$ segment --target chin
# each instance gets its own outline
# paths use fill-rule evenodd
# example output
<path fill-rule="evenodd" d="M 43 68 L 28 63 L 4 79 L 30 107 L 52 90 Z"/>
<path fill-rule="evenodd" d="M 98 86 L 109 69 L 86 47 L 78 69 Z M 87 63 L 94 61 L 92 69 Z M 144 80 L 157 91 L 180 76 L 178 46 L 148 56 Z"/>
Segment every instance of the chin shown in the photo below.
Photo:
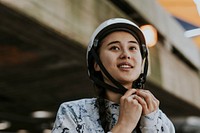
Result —
<path fill-rule="evenodd" d="M 139 76 L 135 77 L 130 77 L 118 79 L 119 82 L 123 84 L 133 83 L 134 81 L 138 79 Z M 130 81 L 130 79 L 131 79 L 131 80 Z"/>
<path fill-rule="evenodd" d="M 128 89 L 129 88 L 132 87 L 132 83 L 133 83 L 133 81 L 124 81 L 124 80 L 123 81 L 122 80 L 118 81 L 120 84 L 123 85 L 124 87 Z M 127 88 L 127 87 L 129 87 Z"/>

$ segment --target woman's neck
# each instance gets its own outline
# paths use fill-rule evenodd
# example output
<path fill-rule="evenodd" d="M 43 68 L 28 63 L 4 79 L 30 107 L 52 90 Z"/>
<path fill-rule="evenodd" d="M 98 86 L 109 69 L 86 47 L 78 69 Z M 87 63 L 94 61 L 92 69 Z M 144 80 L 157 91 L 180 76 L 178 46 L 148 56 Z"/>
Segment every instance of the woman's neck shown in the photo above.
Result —
<path fill-rule="evenodd" d="M 122 95 L 118 93 L 116 93 L 107 89 L 106 92 L 106 98 L 111 101 L 119 104 L 120 103 L 120 99 Z"/>
<path fill-rule="evenodd" d="M 106 98 L 111 101 L 119 104 L 120 103 L 120 99 L 122 95 L 122 94 L 117 93 L 109 90 L 107 88 L 106 91 Z M 130 84 L 124 84 L 126 83 L 122 84 L 126 89 L 131 89 L 132 88 L 132 84 L 128 83 Z M 105 80 L 106 83 L 112 86 L 115 86 L 113 83 L 107 80 Z"/>

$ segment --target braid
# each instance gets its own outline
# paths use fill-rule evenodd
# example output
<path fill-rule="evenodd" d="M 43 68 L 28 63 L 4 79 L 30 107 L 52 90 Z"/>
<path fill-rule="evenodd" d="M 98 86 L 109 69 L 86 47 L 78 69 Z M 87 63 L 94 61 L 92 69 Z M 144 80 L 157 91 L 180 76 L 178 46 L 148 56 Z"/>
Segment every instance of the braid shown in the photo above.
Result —
<path fill-rule="evenodd" d="M 99 119 L 101 123 L 102 127 L 104 130 L 104 132 L 108 132 L 109 130 L 110 121 L 108 119 L 108 114 L 107 110 L 108 111 L 106 107 L 105 94 L 105 89 L 101 87 L 100 88 L 97 84 L 98 90 L 98 97 L 96 101 L 96 104 L 99 110 L 99 117 L 100 117 Z"/>
<path fill-rule="evenodd" d="M 99 119 L 103 129 L 104 129 L 104 132 L 107 132 L 111 129 L 109 128 L 110 122 L 108 114 L 109 113 L 106 107 L 105 94 L 105 89 L 97 85 L 96 84 L 97 90 L 97 94 L 98 96 L 96 100 L 96 104 L 98 108 L 99 114 Z M 133 133 L 141 133 L 141 131 L 139 127 L 139 121 L 136 127 L 132 132 Z"/>

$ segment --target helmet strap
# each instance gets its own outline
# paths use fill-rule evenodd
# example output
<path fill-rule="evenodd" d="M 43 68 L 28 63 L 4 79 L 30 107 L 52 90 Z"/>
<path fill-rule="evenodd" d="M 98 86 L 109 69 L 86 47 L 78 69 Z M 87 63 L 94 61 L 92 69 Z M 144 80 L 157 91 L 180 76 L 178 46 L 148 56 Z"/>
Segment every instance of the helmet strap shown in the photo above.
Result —
<path fill-rule="evenodd" d="M 141 70 L 143 70 L 138 79 L 133 82 L 132 87 L 135 88 L 144 89 L 146 80 L 146 78 L 148 70 L 148 55 L 147 57 L 148 52 L 147 51 L 146 56 L 143 60 L 142 67 L 143 69 Z"/>
<path fill-rule="evenodd" d="M 91 54 L 94 58 L 96 62 L 99 66 L 103 72 L 107 77 L 116 87 L 114 87 L 104 82 L 99 79 L 94 77 L 95 76 L 91 76 L 91 77 L 95 82 L 96 83 L 101 86 L 111 90 L 112 91 L 119 93 L 123 95 L 127 90 L 124 86 L 123 86 L 110 75 L 103 65 L 99 57 L 96 53 L 94 49 L 95 48 L 91 48 Z"/>
<path fill-rule="evenodd" d="M 104 82 L 97 78 L 92 75 L 90 76 L 96 84 L 97 84 L 102 87 L 110 90 L 114 92 L 119 93 L 123 95 L 127 90 L 124 86 L 123 86 L 110 75 L 103 65 L 99 57 L 96 53 L 95 49 L 92 46 L 91 50 L 91 54 L 94 58 L 96 62 L 99 66 L 103 72 L 107 77 L 116 87 L 114 87 Z M 140 75 L 138 79 L 133 82 L 132 87 L 134 88 L 143 89 L 146 81 L 146 78 L 148 70 L 148 52 L 144 51 L 146 52 L 146 55 L 144 59 L 143 60 L 143 71 Z"/>
<path fill-rule="evenodd" d="M 102 81 L 98 78 L 94 77 L 96 76 L 91 75 L 91 78 L 95 83 L 96 84 L 102 87 L 110 90 L 110 91 L 124 95 L 127 90 L 125 89 L 120 89 L 110 85 Z"/>

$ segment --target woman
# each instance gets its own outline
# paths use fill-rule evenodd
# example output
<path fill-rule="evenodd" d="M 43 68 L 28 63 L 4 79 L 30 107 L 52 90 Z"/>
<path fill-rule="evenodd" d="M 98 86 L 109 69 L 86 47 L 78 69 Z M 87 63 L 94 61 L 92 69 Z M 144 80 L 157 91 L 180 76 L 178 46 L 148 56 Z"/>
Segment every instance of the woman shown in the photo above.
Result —
<path fill-rule="evenodd" d="M 143 34 L 136 24 L 126 19 L 120 18 L 113 19 L 109 19 L 100 25 L 93 34 L 89 43 L 87 51 L 87 57 L 88 73 L 90 77 L 97 89 L 98 94 L 98 98 L 83 99 L 64 103 L 60 106 L 52 132 L 53 133 L 102 133 L 106 132 L 119 133 L 130 133 L 134 132 L 139 133 L 175 133 L 174 126 L 164 113 L 159 108 L 159 102 L 150 91 L 144 89 L 144 84 L 146 80 L 148 65 L 148 52 Z"/>

